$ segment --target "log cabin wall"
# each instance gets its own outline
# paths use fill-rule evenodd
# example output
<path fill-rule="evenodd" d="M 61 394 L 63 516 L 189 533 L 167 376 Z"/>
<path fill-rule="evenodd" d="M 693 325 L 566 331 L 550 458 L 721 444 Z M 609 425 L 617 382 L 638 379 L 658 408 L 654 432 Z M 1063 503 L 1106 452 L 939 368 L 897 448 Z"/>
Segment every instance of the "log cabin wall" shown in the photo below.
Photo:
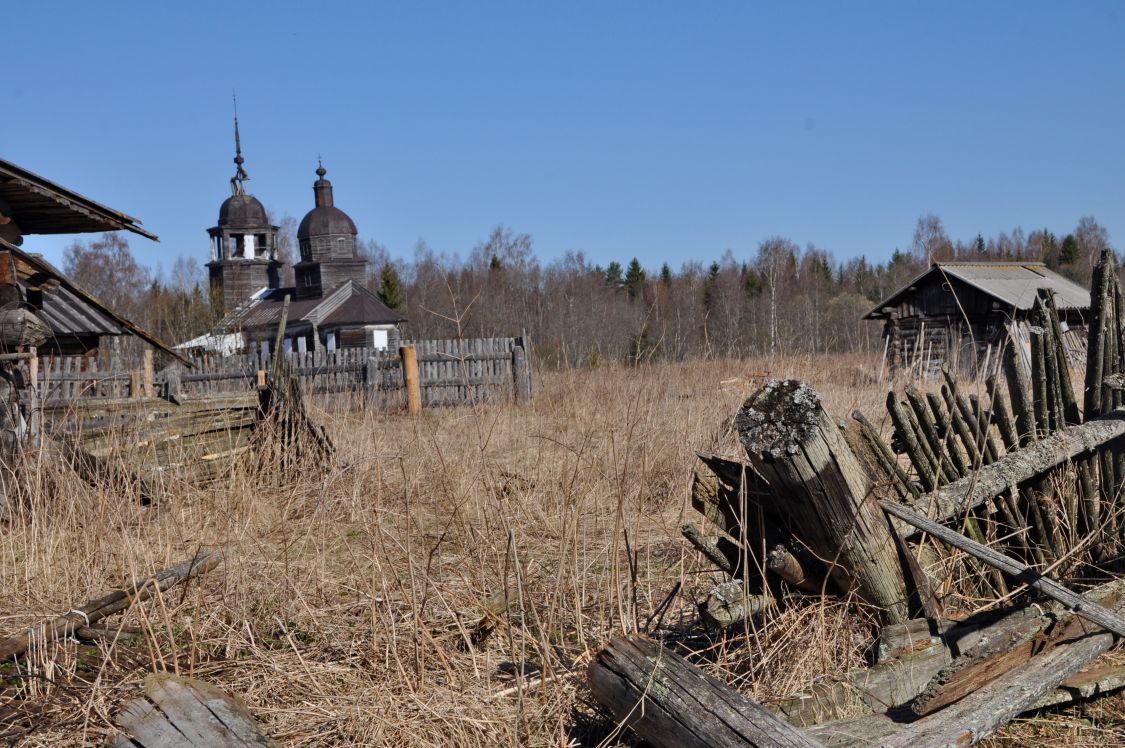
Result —
<path fill-rule="evenodd" d="M 955 278 L 943 278 L 934 276 L 920 282 L 915 290 L 903 297 L 896 306 L 885 324 L 884 334 L 888 339 L 888 358 L 893 368 L 900 371 L 913 369 L 918 376 L 935 375 L 944 362 L 963 372 L 974 373 L 987 360 L 994 361 L 996 355 L 990 355 L 1004 339 L 1004 332 L 1017 313 L 1012 307 L 1000 304 L 979 290 Z"/>

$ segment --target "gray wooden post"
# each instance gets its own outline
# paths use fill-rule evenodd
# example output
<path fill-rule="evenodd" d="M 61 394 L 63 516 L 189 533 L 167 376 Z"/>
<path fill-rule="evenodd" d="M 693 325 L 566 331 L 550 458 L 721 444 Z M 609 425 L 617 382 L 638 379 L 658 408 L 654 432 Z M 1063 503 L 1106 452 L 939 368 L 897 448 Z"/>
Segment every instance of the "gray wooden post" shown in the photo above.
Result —
<path fill-rule="evenodd" d="M 853 579 L 865 600 L 881 608 L 886 622 L 899 623 L 909 618 L 908 593 L 894 538 L 886 518 L 871 491 L 871 481 L 837 426 L 822 408 L 820 396 L 805 384 L 794 380 L 771 380 L 743 404 L 734 420 L 740 439 L 754 467 L 785 500 L 781 504 L 814 553 L 833 564 L 832 574 L 845 589 Z"/>
<path fill-rule="evenodd" d="M 181 391 L 181 374 L 179 365 L 174 364 L 165 370 L 165 379 L 164 383 L 165 387 L 164 397 L 170 400 L 179 398 Z"/>
<path fill-rule="evenodd" d="M 525 350 L 522 345 L 515 345 L 513 348 L 513 371 L 515 398 L 516 404 L 525 404 L 530 402 L 530 378 L 528 372 L 528 363 Z"/>

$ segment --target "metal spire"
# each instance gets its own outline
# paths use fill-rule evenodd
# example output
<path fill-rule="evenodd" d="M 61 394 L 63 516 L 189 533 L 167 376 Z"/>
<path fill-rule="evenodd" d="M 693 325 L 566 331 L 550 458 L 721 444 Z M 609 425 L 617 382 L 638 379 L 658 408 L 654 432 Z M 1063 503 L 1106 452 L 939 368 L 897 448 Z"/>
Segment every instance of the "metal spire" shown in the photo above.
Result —
<path fill-rule="evenodd" d="M 244 159 L 241 153 L 240 138 L 237 111 L 237 99 L 236 94 L 232 89 L 232 96 L 234 107 L 234 128 L 236 152 L 234 159 L 236 166 L 236 173 L 231 179 L 231 183 L 232 195 L 245 195 L 244 182 L 250 178 L 248 174 L 243 167 Z"/>

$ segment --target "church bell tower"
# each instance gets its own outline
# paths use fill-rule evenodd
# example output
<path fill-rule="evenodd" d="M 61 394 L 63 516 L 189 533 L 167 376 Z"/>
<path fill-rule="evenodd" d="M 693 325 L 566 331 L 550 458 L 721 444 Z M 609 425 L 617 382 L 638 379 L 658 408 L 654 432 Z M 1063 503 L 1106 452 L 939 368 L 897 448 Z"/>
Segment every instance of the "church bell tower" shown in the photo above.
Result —
<path fill-rule="evenodd" d="M 281 265 L 276 256 L 278 226 L 271 225 L 264 207 L 258 199 L 246 192 L 244 183 L 250 178 L 243 165 L 244 160 L 241 151 L 237 114 L 234 120 L 236 172 L 230 181 L 231 195 L 221 204 L 217 225 L 207 230 L 211 240 L 210 254 L 211 259 L 208 265 L 213 304 L 221 308 L 223 315 L 231 312 L 256 292 L 264 288 L 275 288 L 279 286 Z"/>

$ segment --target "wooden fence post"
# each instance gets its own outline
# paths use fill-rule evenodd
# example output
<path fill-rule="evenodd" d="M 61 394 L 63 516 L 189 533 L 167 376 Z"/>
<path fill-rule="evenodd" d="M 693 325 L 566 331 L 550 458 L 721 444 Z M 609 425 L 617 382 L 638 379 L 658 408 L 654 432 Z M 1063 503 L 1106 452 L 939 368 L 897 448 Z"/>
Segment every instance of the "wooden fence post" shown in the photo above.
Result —
<path fill-rule="evenodd" d="M 134 369 L 129 371 L 129 397 L 132 399 L 139 399 L 141 396 L 141 382 L 142 380 L 141 371 Z"/>
<path fill-rule="evenodd" d="M 418 414 L 421 410 L 421 398 L 419 372 L 415 347 L 407 344 L 399 349 L 402 362 L 404 383 L 407 391 L 407 409 L 409 414 Z"/>
<path fill-rule="evenodd" d="M 513 347 L 513 372 L 516 404 L 525 404 L 530 402 L 530 378 L 529 367 L 525 349 L 522 345 L 518 344 Z"/>
<path fill-rule="evenodd" d="M 174 364 L 166 370 L 165 381 L 165 397 L 170 400 L 178 399 L 181 393 L 181 372 L 179 364 Z"/>
<path fill-rule="evenodd" d="M 741 441 L 755 468 L 785 500 L 779 502 L 782 511 L 788 512 L 812 550 L 833 567 L 832 576 L 846 588 L 854 582 L 865 600 L 882 608 L 886 623 L 900 623 L 909 617 L 906 582 L 891 527 L 871 491 L 871 482 L 837 426 L 822 408 L 819 395 L 805 384 L 792 380 L 772 380 L 745 402 L 734 419 Z"/>
<path fill-rule="evenodd" d="M 143 386 L 143 393 L 144 397 L 153 397 L 155 393 L 154 385 L 153 352 L 151 348 L 146 348 L 143 352 L 143 366 L 142 370 Z"/>
<path fill-rule="evenodd" d="M 41 427 L 41 409 L 39 385 L 39 360 L 36 346 L 29 346 L 30 357 L 28 361 L 29 379 L 29 422 L 28 426 L 30 435 L 38 446 Z"/>

